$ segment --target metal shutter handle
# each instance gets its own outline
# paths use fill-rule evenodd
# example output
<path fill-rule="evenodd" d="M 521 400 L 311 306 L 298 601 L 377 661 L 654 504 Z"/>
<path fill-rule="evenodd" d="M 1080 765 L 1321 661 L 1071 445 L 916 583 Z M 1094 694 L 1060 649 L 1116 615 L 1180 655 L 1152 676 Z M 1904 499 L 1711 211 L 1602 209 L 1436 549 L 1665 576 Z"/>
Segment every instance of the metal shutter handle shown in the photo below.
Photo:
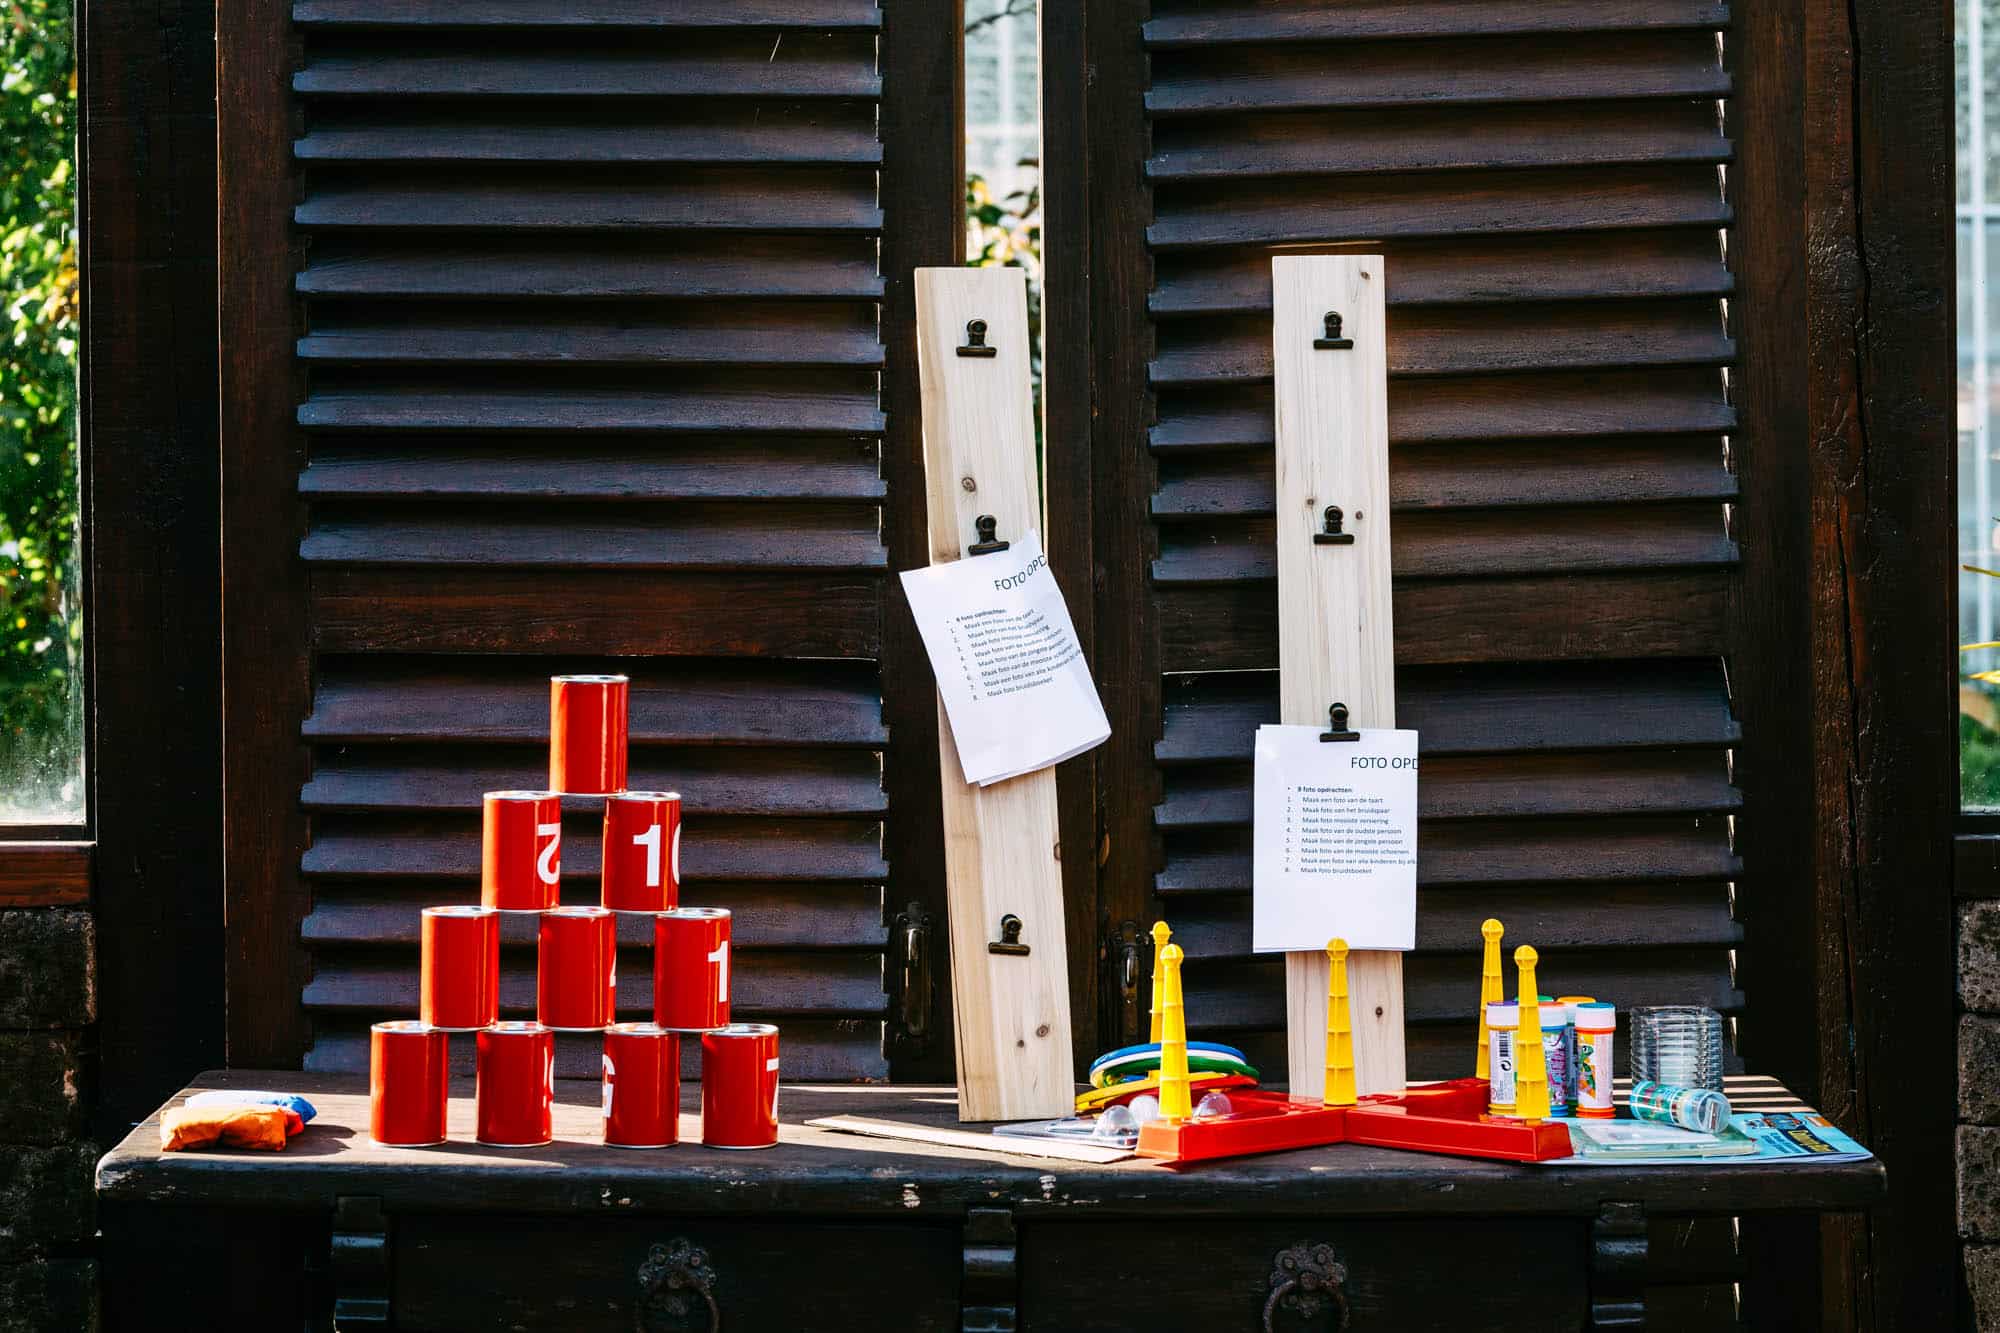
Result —
<path fill-rule="evenodd" d="M 689 1314 L 698 1308 L 696 1297 L 706 1308 L 708 1333 L 720 1333 L 720 1311 L 712 1293 L 716 1277 L 705 1251 L 682 1237 L 666 1243 L 653 1245 L 637 1272 L 640 1296 L 634 1310 L 634 1333 L 660 1333 L 682 1327 Z"/>
<path fill-rule="evenodd" d="M 1264 1333 L 1276 1333 L 1274 1322 L 1280 1307 L 1308 1321 L 1317 1315 L 1323 1302 L 1333 1307 L 1335 1330 L 1348 1328 L 1350 1310 L 1343 1287 L 1348 1273 L 1330 1245 L 1303 1242 L 1277 1253 L 1270 1279 L 1271 1292 L 1263 1309 L 1262 1326 Z"/>

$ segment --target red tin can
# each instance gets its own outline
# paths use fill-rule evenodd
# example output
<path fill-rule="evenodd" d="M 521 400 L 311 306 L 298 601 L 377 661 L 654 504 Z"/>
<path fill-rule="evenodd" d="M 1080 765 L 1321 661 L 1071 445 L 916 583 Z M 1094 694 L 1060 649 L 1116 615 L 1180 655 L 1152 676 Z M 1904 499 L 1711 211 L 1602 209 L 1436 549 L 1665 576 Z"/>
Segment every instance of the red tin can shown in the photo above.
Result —
<path fill-rule="evenodd" d="M 606 1145 L 631 1148 L 656 1148 L 676 1144 L 680 1095 L 679 1036 L 650 1023 L 616 1023 L 605 1030 L 602 1056 L 604 1135 Z"/>
<path fill-rule="evenodd" d="M 600 1030 L 615 1020 L 616 951 L 615 915 L 605 908 L 593 906 L 560 907 L 541 914 L 538 956 L 538 1019 L 544 1025 L 557 1031 Z"/>
<path fill-rule="evenodd" d="M 475 1030 L 498 1020 L 499 916 L 494 909 L 471 906 L 437 906 L 422 910 L 420 1016 L 424 1024 L 455 1031 Z"/>
<path fill-rule="evenodd" d="M 513 911 L 541 911 L 556 906 L 559 900 L 561 835 L 561 804 L 556 792 L 503 791 L 485 793 L 482 850 L 482 903 L 485 907 Z"/>
<path fill-rule="evenodd" d="M 633 791 L 607 797 L 603 834 L 602 906 L 616 911 L 657 912 L 678 907 L 681 798 L 677 793 Z"/>
<path fill-rule="evenodd" d="M 444 1030 L 411 1019 L 376 1023 L 371 1027 L 370 1132 L 376 1143 L 394 1146 L 417 1146 L 444 1143 L 446 1136 L 448 1092 L 448 1038 Z"/>
<path fill-rule="evenodd" d="M 607 794 L 624 790 L 627 776 L 628 678 L 622 675 L 578 675 L 551 677 L 550 788 L 558 793 Z"/>
<path fill-rule="evenodd" d="M 521 1147 L 545 1144 L 552 1140 L 553 1060 L 553 1032 L 540 1023 L 502 1021 L 477 1033 L 476 1088 L 476 1141 L 487 1146 Z"/>
<path fill-rule="evenodd" d="M 730 1022 L 730 912 L 725 908 L 700 907 L 669 910 L 655 916 L 654 961 L 654 1022 L 669 1030 L 700 1031 L 723 1027 Z"/>
<path fill-rule="evenodd" d="M 768 1024 L 732 1024 L 702 1034 L 703 1145 L 716 1148 L 745 1149 L 771 1147 L 777 1142 L 777 1107 L 779 1072 L 778 1028 Z"/>

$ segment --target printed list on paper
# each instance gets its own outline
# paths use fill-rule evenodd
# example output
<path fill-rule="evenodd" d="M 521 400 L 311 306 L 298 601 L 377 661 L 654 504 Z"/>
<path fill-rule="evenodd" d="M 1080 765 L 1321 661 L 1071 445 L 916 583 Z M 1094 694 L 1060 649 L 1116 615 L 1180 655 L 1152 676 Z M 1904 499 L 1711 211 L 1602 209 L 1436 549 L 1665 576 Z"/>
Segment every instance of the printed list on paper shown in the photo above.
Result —
<path fill-rule="evenodd" d="M 1044 768 L 1101 744 L 1111 733 L 1066 606 L 1034 532 L 1004 551 L 901 573 L 901 578 L 936 678 L 964 776 L 983 786 Z"/>
<path fill-rule="evenodd" d="M 1253 948 L 1260 953 L 1320 950 L 1337 936 L 1356 949 L 1408 950 L 1414 945 L 1418 759 L 1415 730 L 1361 730 L 1357 741 L 1322 742 L 1320 727 L 1262 726 L 1255 742 Z"/>

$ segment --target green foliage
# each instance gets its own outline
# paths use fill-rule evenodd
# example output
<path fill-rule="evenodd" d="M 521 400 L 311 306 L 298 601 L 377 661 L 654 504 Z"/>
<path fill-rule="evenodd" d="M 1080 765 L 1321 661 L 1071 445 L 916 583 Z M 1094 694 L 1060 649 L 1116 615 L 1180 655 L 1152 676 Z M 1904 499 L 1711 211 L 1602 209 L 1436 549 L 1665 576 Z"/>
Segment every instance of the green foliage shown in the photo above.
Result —
<path fill-rule="evenodd" d="M 0 818 L 73 818 L 81 813 L 81 615 L 78 549 L 77 365 L 78 303 L 74 163 L 76 89 L 71 0 L 10 0 L 0 23 L 0 312 L 6 339 L 0 350 Z"/>
<path fill-rule="evenodd" d="M 1959 719 L 1961 770 L 1961 806 L 1973 809 L 2000 809 L 2000 734 L 1968 714 L 1962 712 Z"/>

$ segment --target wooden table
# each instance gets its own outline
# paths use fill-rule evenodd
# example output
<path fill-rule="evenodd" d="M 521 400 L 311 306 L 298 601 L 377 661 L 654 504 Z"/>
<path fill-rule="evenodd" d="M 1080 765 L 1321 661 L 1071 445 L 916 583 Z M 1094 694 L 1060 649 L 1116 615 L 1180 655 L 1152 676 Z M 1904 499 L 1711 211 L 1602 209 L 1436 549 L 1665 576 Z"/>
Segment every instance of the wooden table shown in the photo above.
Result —
<path fill-rule="evenodd" d="M 241 1070 L 203 1074 L 188 1090 L 257 1087 L 301 1091 L 321 1114 L 281 1155 L 231 1151 L 160 1153 L 156 1113 L 99 1164 L 107 1328 L 162 1327 L 162 1310 L 196 1313 L 214 1326 L 445 1329 L 868 1329 L 1235 1330 L 1351 1327 L 1561 1329 L 1634 1325 L 1641 1318 L 1649 1217 L 1864 1210 L 1884 1195 L 1881 1164 L 1735 1164 L 1694 1168 L 1546 1168 L 1340 1146 L 1172 1170 L 1146 1161 L 1088 1164 L 866 1138 L 804 1127 L 802 1120 L 844 1113 L 956 1125 L 950 1088 L 786 1086 L 780 1146 L 760 1153 L 701 1149 L 694 1100 L 684 1104 L 681 1147 L 653 1152 L 604 1148 L 595 1083 L 560 1087 L 553 1145 L 503 1151 L 471 1143 L 471 1086 L 453 1088 L 449 1145 L 423 1149 L 383 1148 L 367 1138 L 367 1089 L 352 1077 Z"/>

